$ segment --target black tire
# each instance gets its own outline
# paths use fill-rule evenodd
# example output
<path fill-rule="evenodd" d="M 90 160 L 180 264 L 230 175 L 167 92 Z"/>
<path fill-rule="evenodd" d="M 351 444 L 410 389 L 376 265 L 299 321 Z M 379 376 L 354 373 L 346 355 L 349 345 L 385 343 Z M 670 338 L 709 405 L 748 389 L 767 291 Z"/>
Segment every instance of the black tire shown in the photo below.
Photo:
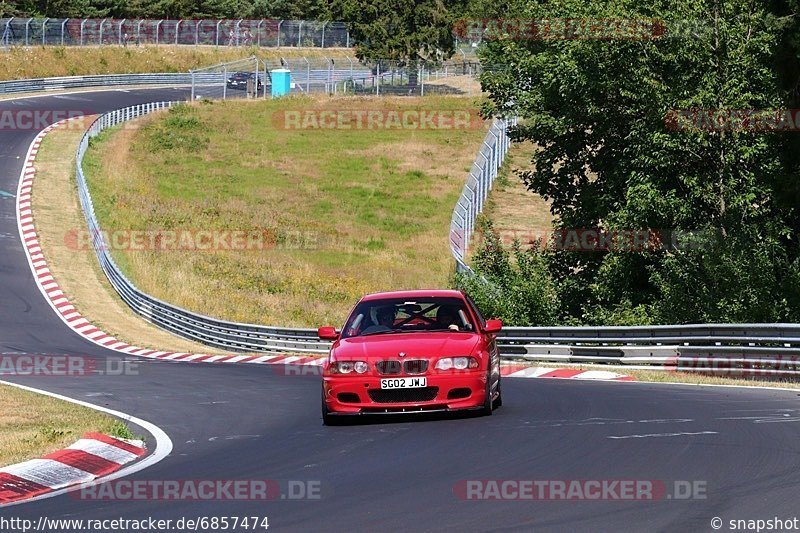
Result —
<path fill-rule="evenodd" d="M 484 405 L 480 413 L 484 416 L 491 416 L 493 413 L 494 403 L 492 399 L 491 388 L 491 367 L 487 372 L 487 379 Z"/>
<path fill-rule="evenodd" d="M 498 379 L 498 395 L 494 402 L 493 408 L 496 409 L 502 406 L 502 396 L 501 383 L 501 379 Z"/>
<path fill-rule="evenodd" d="M 325 401 L 324 396 L 324 389 L 321 398 L 321 410 L 323 425 L 328 426 L 333 426 L 338 425 L 339 421 L 335 415 L 330 414 Z"/>

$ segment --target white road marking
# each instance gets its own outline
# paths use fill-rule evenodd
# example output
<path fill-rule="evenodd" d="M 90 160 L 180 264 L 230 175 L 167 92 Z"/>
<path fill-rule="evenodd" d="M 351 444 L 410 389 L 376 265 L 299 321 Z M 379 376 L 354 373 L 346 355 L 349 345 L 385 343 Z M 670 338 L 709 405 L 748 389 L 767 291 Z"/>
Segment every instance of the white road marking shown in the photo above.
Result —
<path fill-rule="evenodd" d="M 718 432 L 712 431 L 704 431 L 700 432 L 687 432 L 665 433 L 649 434 L 633 435 L 613 436 L 609 436 L 606 438 L 613 439 L 645 438 L 669 437 L 703 435 L 718 434 Z"/>

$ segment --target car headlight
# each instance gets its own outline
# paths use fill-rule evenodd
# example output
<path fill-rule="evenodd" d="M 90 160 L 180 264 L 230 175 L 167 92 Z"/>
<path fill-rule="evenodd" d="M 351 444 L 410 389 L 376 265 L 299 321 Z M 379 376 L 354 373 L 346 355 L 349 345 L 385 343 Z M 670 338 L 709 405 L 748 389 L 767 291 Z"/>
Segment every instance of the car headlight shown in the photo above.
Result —
<path fill-rule="evenodd" d="M 435 368 L 439 370 L 450 370 L 453 366 L 453 359 L 451 358 L 444 358 L 439 360 L 436 364 Z"/>
<path fill-rule="evenodd" d="M 461 357 L 441 358 L 434 367 L 438 370 L 449 370 L 454 368 L 458 370 L 474 369 L 479 368 L 479 363 L 477 359 L 473 357 Z"/>
<path fill-rule="evenodd" d="M 369 370 L 369 366 L 366 362 L 362 361 L 339 361 L 341 362 L 334 363 L 332 367 L 332 372 L 337 373 L 344 374 L 348 374 L 354 372 L 354 371 L 359 374 L 363 374 Z"/>

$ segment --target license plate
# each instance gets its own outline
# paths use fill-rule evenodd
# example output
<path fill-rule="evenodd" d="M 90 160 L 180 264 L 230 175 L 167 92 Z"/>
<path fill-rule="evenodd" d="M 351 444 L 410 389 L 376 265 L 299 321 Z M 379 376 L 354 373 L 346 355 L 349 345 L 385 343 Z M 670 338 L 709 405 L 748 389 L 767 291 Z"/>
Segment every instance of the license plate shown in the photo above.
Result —
<path fill-rule="evenodd" d="M 416 388 L 423 388 L 427 386 L 427 381 L 425 377 L 417 377 L 413 378 L 389 378 L 381 379 L 381 389 L 393 389 Z"/>

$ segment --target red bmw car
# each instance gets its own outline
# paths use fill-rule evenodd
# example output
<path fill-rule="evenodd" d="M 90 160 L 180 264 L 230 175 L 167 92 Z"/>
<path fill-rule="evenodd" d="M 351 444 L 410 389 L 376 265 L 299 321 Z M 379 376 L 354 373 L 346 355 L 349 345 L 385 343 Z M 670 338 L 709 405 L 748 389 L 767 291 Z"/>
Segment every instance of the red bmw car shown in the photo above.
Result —
<path fill-rule="evenodd" d="M 483 319 L 473 302 L 463 292 L 450 290 L 418 290 L 371 294 L 361 299 L 352 311 L 340 333 L 332 327 L 319 327 L 318 334 L 321 339 L 335 341 L 323 369 L 322 398 L 323 424 L 332 425 L 340 416 L 383 413 L 409 413 L 439 411 L 478 410 L 487 415 L 502 404 L 498 350 L 495 337 L 502 327 L 502 321 Z"/>

